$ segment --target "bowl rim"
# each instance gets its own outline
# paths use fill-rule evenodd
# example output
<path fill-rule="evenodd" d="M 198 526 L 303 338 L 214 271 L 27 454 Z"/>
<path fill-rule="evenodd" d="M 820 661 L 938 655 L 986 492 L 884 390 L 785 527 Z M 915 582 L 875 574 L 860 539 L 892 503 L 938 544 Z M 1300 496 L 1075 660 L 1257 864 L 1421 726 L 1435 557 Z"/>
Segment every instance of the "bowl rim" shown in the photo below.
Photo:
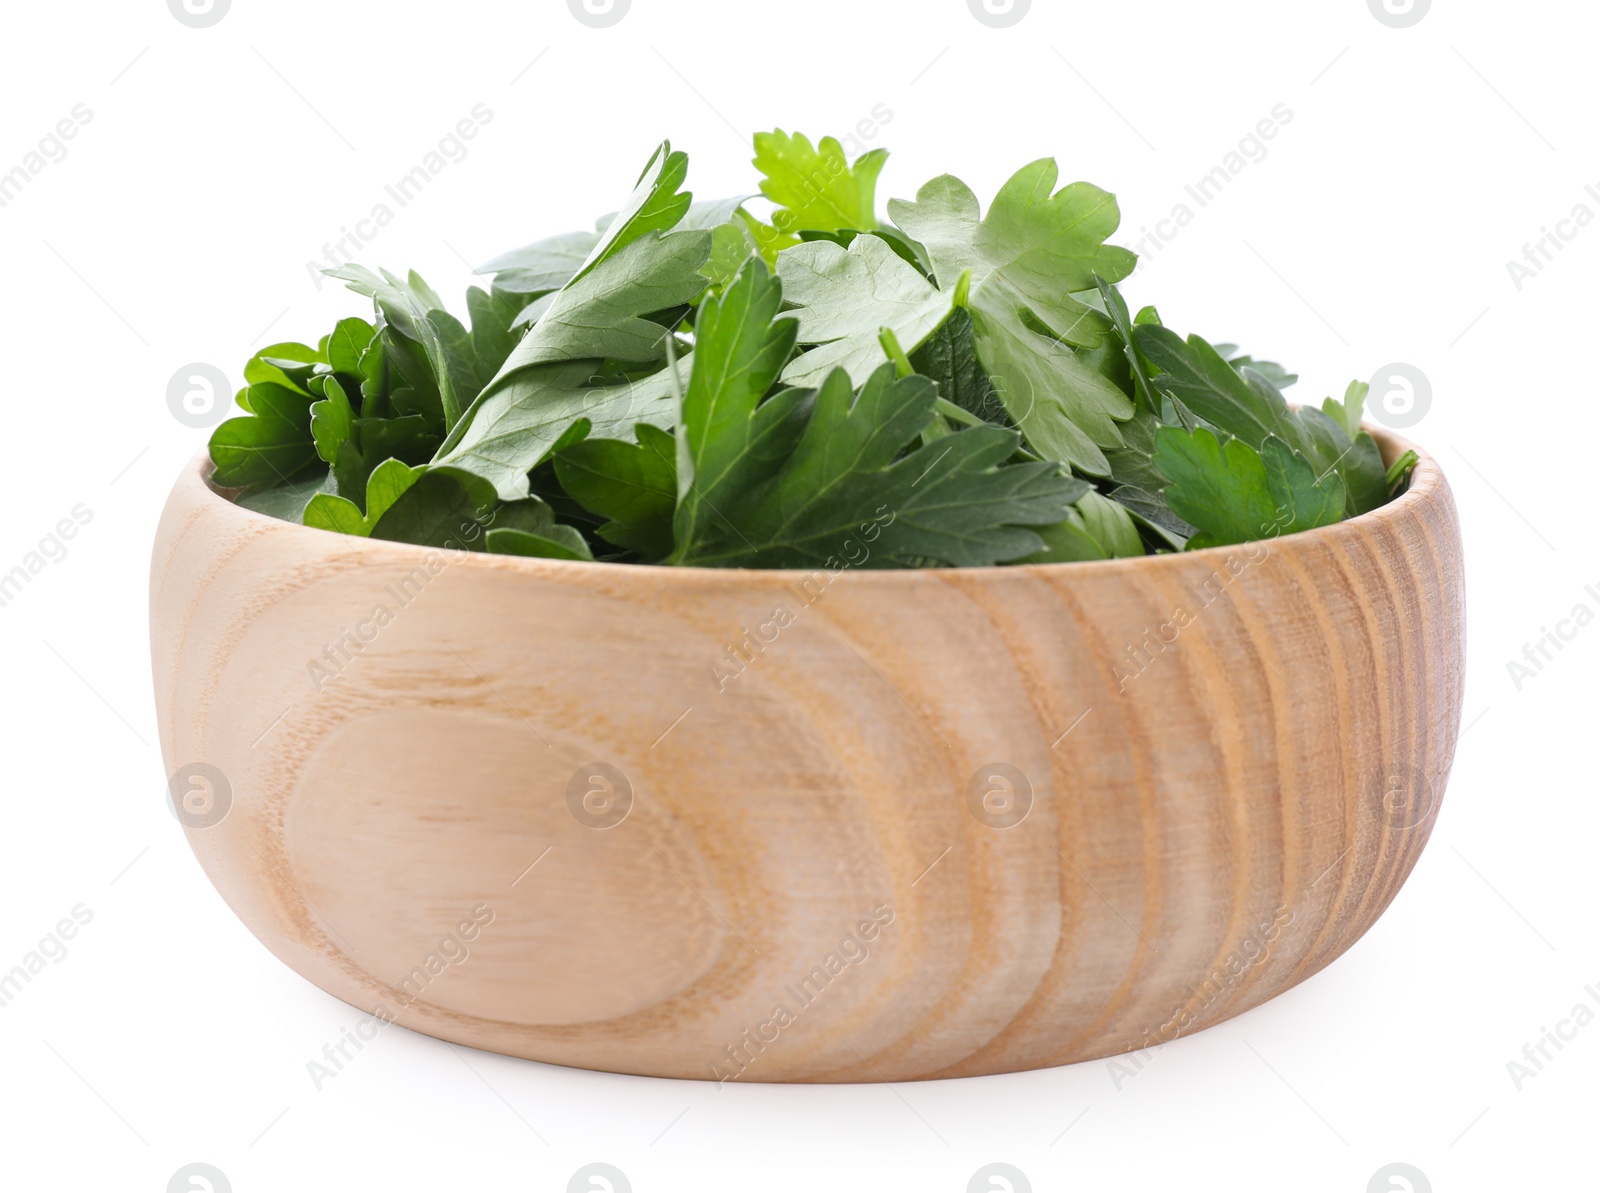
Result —
<path fill-rule="evenodd" d="M 1434 457 L 1393 430 L 1364 421 L 1361 426 L 1377 443 L 1386 466 L 1410 449 L 1419 457 L 1406 490 L 1378 508 L 1331 525 L 1285 535 L 1188 551 L 1088 561 L 965 567 L 881 568 L 847 567 L 835 572 L 835 579 L 853 575 L 852 583 L 886 585 L 912 583 L 914 577 L 927 575 L 965 580 L 1055 576 L 1093 569 L 1102 576 L 1178 566 L 1185 561 L 1221 560 L 1259 544 L 1331 542 L 1364 534 L 1413 512 L 1418 507 L 1435 504 L 1450 491 L 1442 469 Z M 482 570 L 551 578 L 565 574 L 575 577 L 647 575 L 679 586 L 740 580 L 796 581 L 832 570 L 823 565 L 813 568 L 704 567 L 548 559 L 494 554 L 346 535 L 277 518 L 238 505 L 234 491 L 212 483 L 214 467 L 207 445 L 178 476 L 178 486 L 197 481 L 211 499 L 232 511 L 228 515 L 245 528 L 306 536 L 335 536 L 349 549 L 403 563 L 408 560 L 419 564 L 438 552 L 450 552 L 452 568 L 463 565 Z"/>

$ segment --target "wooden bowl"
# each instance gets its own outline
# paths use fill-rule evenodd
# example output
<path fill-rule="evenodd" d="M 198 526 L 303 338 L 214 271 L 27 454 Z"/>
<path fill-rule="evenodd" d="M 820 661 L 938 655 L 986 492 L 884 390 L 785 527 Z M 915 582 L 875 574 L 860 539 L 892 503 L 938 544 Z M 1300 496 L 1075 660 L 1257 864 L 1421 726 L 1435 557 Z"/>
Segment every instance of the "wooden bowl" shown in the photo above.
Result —
<path fill-rule="evenodd" d="M 1456 509 L 1441 469 L 1424 455 L 1405 496 L 1346 524 L 1248 546 L 1102 563 L 963 570 L 772 572 L 578 564 L 449 552 L 325 533 L 244 511 L 211 487 L 203 458 L 177 480 L 155 542 L 151 598 L 154 681 L 164 756 L 187 837 L 210 879 L 245 924 L 289 967 L 364 1013 L 363 1041 L 389 1020 L 449 1041 L 568 1066 L 680 1078 L 837 1082 L 953 1077 L 1031 1069 L 1140 1050 L 1237 1015 L 1309 977 L 1353 945 L 1392 900 L 1429 839 L 1462 713 L 1463 572 Z"/>

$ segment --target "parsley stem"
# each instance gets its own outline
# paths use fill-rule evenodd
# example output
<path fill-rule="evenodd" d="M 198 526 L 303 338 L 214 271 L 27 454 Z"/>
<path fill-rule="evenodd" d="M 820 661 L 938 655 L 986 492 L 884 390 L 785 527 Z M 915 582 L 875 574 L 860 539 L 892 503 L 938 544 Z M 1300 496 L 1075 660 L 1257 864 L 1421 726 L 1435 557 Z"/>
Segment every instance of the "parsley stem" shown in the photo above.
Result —
<path fill-rule="evenodd" d="M 1413 450 L 1408 450 L 1394 461 L 1386 473 L 1386 483 L 1391 493 L 1402 483 L 1419 461 L 1417 453 Z"/>
<path fill-rule="evenodd" d="M 969 267 L 961 275 L 956 284 L 953 301 L 953 308 L 962 309 L 968 308 L 973 270 Z"/>
<path fill-rule="evenodd" d="M 915 370 L 892 329 L 884 325 L 880 330 L 879 341 L 888 359 L 895 364 L 897 378 L 911 377 Z"/>

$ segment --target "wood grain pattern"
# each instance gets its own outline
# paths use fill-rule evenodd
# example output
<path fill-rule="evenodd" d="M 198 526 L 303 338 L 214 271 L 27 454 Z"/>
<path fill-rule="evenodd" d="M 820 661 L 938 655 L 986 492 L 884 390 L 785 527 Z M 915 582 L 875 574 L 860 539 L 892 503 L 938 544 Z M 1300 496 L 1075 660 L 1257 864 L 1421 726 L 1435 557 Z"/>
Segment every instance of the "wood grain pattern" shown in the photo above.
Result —
<path fill-rule="evenodd" d="M 203 763 L 222 777 L 213 806 L 179 782 L 195 854 L 231 908 L 284 963 L 351 1005 L 447 1040 L 548 1062 L 641 1074 L 768 1081 L 908 1080 L 1022 1070 L 1135 1051 L 1235 1016 L 1314 974 L 1352 945 L 1391 902 L 1427 841 L 1450 765 L 1461 713 L 1463 576 L 1456 512 L 1441 470 L 1425 455 L 1406 496 L 1354 522 L 1246 547 L 1101 564 L 831 575 L 590 565 L 448 553 L 323 533 L 245 512 L 208 487 L 204 460 L 180 476 L 156 538 L 151 599 L 155 690 L 168 773 Z M 615 817 L 597 763 L 624 775 L 632 808 L 611 828 L 582 822 Z"/>

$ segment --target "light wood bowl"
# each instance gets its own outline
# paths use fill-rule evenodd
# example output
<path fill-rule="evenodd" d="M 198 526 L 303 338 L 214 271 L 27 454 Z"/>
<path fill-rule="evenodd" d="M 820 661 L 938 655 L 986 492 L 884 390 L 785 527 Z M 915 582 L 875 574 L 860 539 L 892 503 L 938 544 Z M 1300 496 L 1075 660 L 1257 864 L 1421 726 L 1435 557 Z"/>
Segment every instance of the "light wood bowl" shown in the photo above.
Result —
<path fill-rule="evenodd" d="M 363 1011 L 449 1041 L 568 1066 L 682 1078 L 840 1082 L 956 1077 L 1057 1065 L 1147 1048 L 1240 1014 L 1314 974 L 1354 944 L 1393 899 L 1429 839 L 1462 713 L 1463 570 L 1456 509 L 1441 469 L 1424 455 L 1407 493 L 1382 510 L 1330 528 L 1250 546 L 1095 564 L 899 572 L 852 569 L 809 583 L 803 573 L 592 565 L 445 552 L 325 533 L 247 512 L 211 488 L 204 459 L 178 478 L 155 541 L 151 597 L 154 679 L 164 757 L 194 852 L 223 897 L 261 942 L 308 980 Z M 732 680 L 725 650 L 748 631 L 771 637 Z"/>

